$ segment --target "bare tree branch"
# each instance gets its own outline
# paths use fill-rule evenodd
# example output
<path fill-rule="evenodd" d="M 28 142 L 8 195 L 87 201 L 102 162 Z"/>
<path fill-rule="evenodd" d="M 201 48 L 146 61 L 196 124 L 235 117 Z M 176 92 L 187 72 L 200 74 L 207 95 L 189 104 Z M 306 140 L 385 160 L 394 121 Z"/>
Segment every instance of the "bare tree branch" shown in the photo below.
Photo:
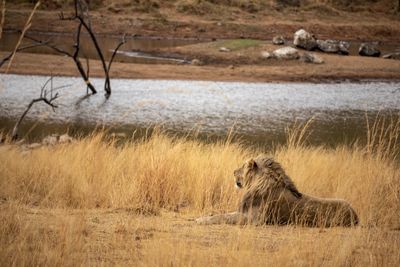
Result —
<path fill-rule="evenodd" d="M 27 35 L 22 30 L 21 36 L 33 41 L 38 44 L 44 45 L 59 53 L 67 56 L 73 59 L 81 76 L 87 85 L 87 88 L 91 90 L 92 94 L 96 94 L 97 92 L 95 88 L 89 79 L 90 72 L 89 61 L 86 57 L 86 72 L 79 57 L 80 53 L 80 45 L 82 30 L 82 28 L 88 33 L 90 38 L 99 57 L 105 74 L 105 81 L 104 88 L 106 97 L 110 96 L 111 94 L 110 69 L 119 49 L 126 43 L 125 35 L 117 46 L 112 55 L 107 65 L 105 57 L 94 32 L 91 27 L 91 23 L 89 13 L 89 7 L 85 0 L 74 0 L 74 14 L 71 16 L 65 16 L 62 11 L 59 15 L 60 20 L 74 20 L 78 22 L 78 25 L 74 47 L 74 51 L 71 53 L 51 44 L 50 42 L 44 42 L 42 41 Z"/>
<path fill-rule="evenodd" d="M 58 106 L 53 102 L 59 98 L 59 93 L 57 92 L 53 94 L 55 90 L 63 88 L 66 86 L 62 86 L 57 88 L 53 88 L 53 77 L 50 77 L 45 83 L 42 87 L 40 91 L 40 95 L 38 98 L 31 100 L 31 101 L 15 125 L 12 132 L 12 140 L 14 141 L 18 139 L 18 130 L 20 125 L 27 114 L 34 104 L 39 102 L 43 102 L 52 108 L 53 112 Z M 51 83 L 51 86 L 50 91 L 46 89 L 49 83 Z"/>
<path fill-rule="evenodd" d="M 15 51 L 18 52 L 32 48 L 40 46 L 42 46 L 45 44 L 43 43 L 44 44 L 38 43 L 37 44 L 33 44 L 22 47 L 20 47 Z M 13 56 L 14 52 L 11 52 L 11 53 L 0 61 L 0 69 L 4 64 L 4 63 L 8 61 Z"/>
<path fill-rule="evenodd" d="M 111 66 L 119 49 L 126 43 L 126 37 L 125 34 L 122 38 L 121 42 L 118 44 L 113 53 L 110 59 L 108 66 L 108 73 L 111 68 Z"/>
<path fill-rule="evenodd" d="M 38 44 L 40 44 L 44 46 L 48 47 L 61 54 L 63 54 L 69 57 L 73 57 L 74 56 L 70 53 L 51 44 L 50 41 L 47 41 L 45 42 L 41 40 L 35 38 L 27 34 L 23 37 L 34 42 Z"/>
<path fill-rule="evenodd" d="M 80 47 L 80 38 L 81 34 L 82 26 L 83 25 L 79 24 L 77 30 L 74 48 L 75 49 L 73 53 L 70 53 L 53 45 L 48 42 L 47 43 L 37 39 L 28 35 L 25 35 L 25 39 L 26 38 L 39 44 L 45 45 L 46 46 L 61 54 L 63 54 L 73 59 L 75 63 L 80 74 L 87 86 L 90 90 L 92 94 L 96 94 L 97 92 L 95 88 L 91 82 L 90 83 L 88 72 L 85 71 L 79 57 Z"/>

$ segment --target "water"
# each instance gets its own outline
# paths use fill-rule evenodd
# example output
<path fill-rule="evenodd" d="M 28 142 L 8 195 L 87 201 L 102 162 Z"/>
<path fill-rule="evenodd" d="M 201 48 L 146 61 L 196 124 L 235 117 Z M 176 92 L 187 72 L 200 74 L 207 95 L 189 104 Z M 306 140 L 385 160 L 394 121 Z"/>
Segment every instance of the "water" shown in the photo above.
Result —
<path fill-rule="evenodd" d="M 340 83 L 336 84 L 286 83 L 258 83 L 146 80 L 112 79 L 113 93 L 107 101 L 102 93 L 82 99 L 86 91 L 85 86 L 80 78 L 55 77 L 54 86 L 71 85 L 67 88 L 60 90 L 60 97 L 57 102 L 59 107 L 55 112 L 42 103 L 36 104 L 26 118 L 32 122 L 38 122 L 44 124 L 67 125 L 71 128 L 99 125 L 106 125 L 126 131 L 131 131 L 161 124 L 164 129 L 180 133 L 184 133 L 195 129 L 204 136 L 225 137 L 232 128 L 237 136 L 251 143 L 261 144 L 282 142 L 285 137 L 285 128 L 297 121 L 301 123 L 313 117 L 312 136 L 313 143 L 334 144 L 362 139 L 366 133 L 366 114 L 372 117 L 379 113 L 383 116 L 400 116 L 400 83 Z M 11 122 L 20 116 L 30 101 L 39 96 L 41 87 L 49 77 L 35 76 L 0 75 L 0 118 L 0 128 L 10 128 Z M 103 88 L 103 79 L 92 79 L 96 88 Z"/>
<path fill-rule="evenodd" d="M 135 57 L 132 56 L 132 51 L 148 51 L 152 52 L 162 48 L 172 47 L 193 44 L 201 42 L 200 40 L 192 39 L 170 39 L 148 38 L 127 38 L 126 42 L 120 50 L 128 54 L 120 53 L 115 60 L 122 62 L 137 63 L 158 63 L 170 60 L 167 59 L 159 58 L 147 58 L 139 55 Z M 64 50 L 70 52 L 74 51 L 73 45 L 75 43 L 73 35 L 65 34 L 55 34 L 37 33 L 28 35 L 42 41 L 52 40 L 50 43 Z M 120 38 L 107 36 L 97 36 L 98 42 L 105 54 L 106 59 L 110 58 L 114 50 L 121 40 Z M 17 42 L 18 42 L 20 35 L 19 33 L 11 32 L 5 32 L 0 40 L 0 51 L 13 51 Z M 81 49 L 80 54 L 84 57 L 91 59 L 98 59 L 98 56 L 90 38 L 88 35 L 83 34 L 81 38 Z M 45 54 L 57 54 L 59 53 L 45 46 L 38 46 L 25 51 L 32 53 Z M 24 43 L 29 44 L 29 40 Z"/>

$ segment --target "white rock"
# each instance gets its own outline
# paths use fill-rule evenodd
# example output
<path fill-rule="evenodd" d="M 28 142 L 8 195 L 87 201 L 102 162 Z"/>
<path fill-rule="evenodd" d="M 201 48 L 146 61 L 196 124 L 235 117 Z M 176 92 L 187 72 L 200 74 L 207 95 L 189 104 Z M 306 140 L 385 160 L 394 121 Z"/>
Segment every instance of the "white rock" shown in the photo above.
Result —
<path fill-rule="evenodd" d="M 201 61 L 198 59 L 193 59 L 191 62 L 192 65 L 197 65 L 195 66 L 203 65 L 202 61 Z"/>
<path fill-rule="evenodd" d="M 74 141 L 74 139 L 72 137 L 67 134 L 64 134 L 59 137 L 59 142 L 60 144 L 65 143 L 70 143 Z"/>
<path fill-rule="evenodd" d="M 299 52 L 297 49 L 290 47 L 284 47 L 273 51 L 272 55 L 278 59 L 294 60 L 299 58 L 300 56 Z"/>
<path fill-rule="evenodd" d="M 220 47 L 219 50 L 221 52 L 230 52 L 231 50 L 231 49 L 224 47 Z"/>
<path fill-rule="evenodd" d="M 274 36 L 272 40 L 272 43 L 275 45 L 281 45 L 285 44 L 285 40 L 283 36 Z"/>
<path fill-rule="evenodd" d="M 272 53 L 271 53 L 267 51 L 262 51 L 261 53 L 261 57 L 267 59 L 273 58 L 273 57 Z"/>
<path fill-rule="evenodd" d="M 310 33 L 304 30 L 305 29 L 301 29 L 297 31 L 296 31 L 294 35 L 294 40 L 293 42 L 296 47 L 302 48 L 308 50 L 312 50 L 316 48 L 317 46 L 316 38 Z"/>
<path fill-rule="evenodd" d="M 325 62 L 324 61 L 323 58 L 313 53 L 305 53 L 301 56 L 300 60 L 307 63 L 321 64 Z"/>

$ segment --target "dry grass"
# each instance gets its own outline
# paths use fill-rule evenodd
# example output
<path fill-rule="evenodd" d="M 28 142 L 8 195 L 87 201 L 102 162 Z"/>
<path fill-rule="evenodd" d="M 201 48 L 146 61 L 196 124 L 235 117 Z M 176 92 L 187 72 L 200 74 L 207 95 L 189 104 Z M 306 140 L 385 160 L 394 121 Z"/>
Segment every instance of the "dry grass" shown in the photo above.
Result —
<path fill-rule="evenodd" d="M 16 146 L 6 144 L 0 147 L 0 265 L 8 266 L 41 265 L 47 266 L 70 265 L 88 265 L 185 266 L 224 265 L 245 266 L 251 265 L 306 266 L 398 266 L 400 259 L 397 249 L 400 245 L 400 168 L 395 156 L 393 143 L 400 136 L 399 122 L 390 122 L 389 130 L 380 132 L 371 127 L 368 146 L 339 147 L 332 149 L 320 147 L 307 147 L 302 140 L 306 133 L 300 130 L 290 133 L 288 144 L 270 152 L 286 169 L 301 191 L 323 197 L 337 197 L 349 200 L 360 216 L 362 226 L 354 229 L 314 229 L 290 226 L 241 227 L 224 225 L 210 226 L 197 226 L 192 219 L 203 214 L 234 210 L 241 195 L 233 187 L 232 171 L 245 159 L 259 153 L 236 144 L 226 143 L 205 144 L 180 138 L 172 138 L 158 133 L 149 138 L 118 145 L 103 134 L 94 134 L 75 143 L 50 147 L 44 147 L 27 152 Z M 388 123 L 376 122 L 375 129 L 387 129 Z"/>

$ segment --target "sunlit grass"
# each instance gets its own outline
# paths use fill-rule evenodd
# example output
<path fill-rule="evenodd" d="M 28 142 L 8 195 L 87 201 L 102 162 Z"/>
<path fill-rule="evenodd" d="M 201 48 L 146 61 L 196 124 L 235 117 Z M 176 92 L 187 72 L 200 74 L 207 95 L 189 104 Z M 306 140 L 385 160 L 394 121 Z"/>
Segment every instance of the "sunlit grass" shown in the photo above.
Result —
<path fill-rule="evenodd" d="M 288 144 L 272 151 L 259 151 L 228 142 L 207 144 L 182 138 L 173 138 L 159 133 L 145 139 L 133 140 L 120 146 L 102 132 L 80 139 L 75 143 L 24 151 L 18 146 L 7 144 L 0 146 L 0 257 L 4 265 L 46 265 L 129 264 L 149 266 L 170 265 L 178 266 L 231 265 L 241 266 L 274 264 L 280 266 L 292 266 L 296 264 L 311 266 L 328 265 L 332 266 L 351 265 L 395 266 L 400 260 L 397 248 L 400 244 L 400 235 L 396 229 L 400 229 L 400 170 L 393 144 L 399 135 L 398 122 L 390 122 L 390 127 L 380 122 L 371 127 L 367 146 L 309 147 L 302 141 L 307 134 L 300 128 L 289 133 Z M 245 160 L 261 152 L 269 154 L 282 164 L 301 192 L 323 197 L 343 198 L 350 202 L 360 216 L 361 226 L 353 229 L 335 228 L 325 230 L 290 226 L 286 227 L 197 226 L 191 219 L 201 215 L 235 210 L 241 193 L 233 188 L 232 171 Z M 381 132 L 379 126 L 390 130 Z"/>

